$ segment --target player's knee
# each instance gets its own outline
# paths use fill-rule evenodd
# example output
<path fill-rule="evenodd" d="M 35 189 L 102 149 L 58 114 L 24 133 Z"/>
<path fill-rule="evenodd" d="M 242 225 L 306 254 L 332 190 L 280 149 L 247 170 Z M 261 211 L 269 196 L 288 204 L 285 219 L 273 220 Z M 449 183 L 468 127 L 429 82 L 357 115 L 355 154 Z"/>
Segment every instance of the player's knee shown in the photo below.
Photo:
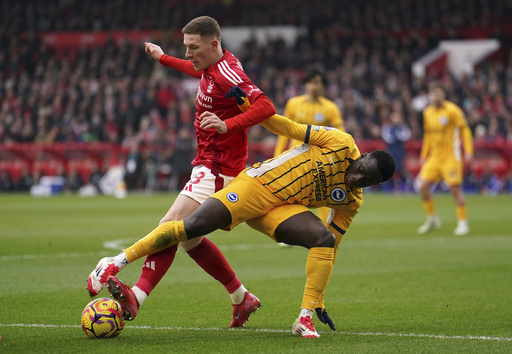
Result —
<path fill-rule="evenodd" d="M 319 229 L 315 234 L 316 234 L 313 240 L 312 244 L 310 248 L 315 247 L 334 247 L 335 243 L 335 237 L 331 231 L 324 227 L 323 229 Z"/>
<path fill-rule="evenodd" d="M 197 236 L 201 235 L 201 230 L 205 229 L 207 226 L 207 222 L 205 216 L 200 213 L 193 213 L 184 220 L 185 224 L 185 228 L 188 235 L 192 236 L 193 235 L 197 235 Z"/>
<path fill-rule="evenodd" d="M 196 238 L 195 238 L 185 241 L 180 242 L 181 247 L 182 245 L 183 250 L 188 251 L 194 248 L 199 245 L 202 241 L 203 237 L 201 236 Z"/>

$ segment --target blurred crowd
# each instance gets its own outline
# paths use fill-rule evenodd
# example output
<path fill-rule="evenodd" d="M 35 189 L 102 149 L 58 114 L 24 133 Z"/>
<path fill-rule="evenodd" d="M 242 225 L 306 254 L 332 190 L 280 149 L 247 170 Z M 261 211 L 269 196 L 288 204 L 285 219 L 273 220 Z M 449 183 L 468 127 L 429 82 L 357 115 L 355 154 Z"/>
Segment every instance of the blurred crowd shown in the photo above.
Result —
<path fill-rule="evenodd" d="M 144 53 L 142 44 L 109 42 L 101 47 L 61 50 L 53 50 L 41 45 L 39 34 L 46 31 L 91 31 L 164 29 L 176 34 L 159 43 L 167 54 L 184 58 L 184 49 L 178 32 L 194 16 L 207 14 L 217 19 L 221 26 L 258 26 L 278 24 L 305 26 L 308 30 L 290 47 L 280 38 L 263 43 L 254 38 L 247 41 L 235 52 L 250 78 L 273 100 L 278 112 L 282 114 L 286 100 L 303 92 L 301 81 L 305 68 L 317 64 L 328 76 L 326 96 L 336 102 L 341 110 L 347 131 L 357 139 L 381 139 L 383 126 L 389 123 L 389 117 L 398 114 L 410 130 L 410 139 L 422 139 L 421 110 L 427 102 L 426 87 L 429 78 L 412 77 L 411 64 L 436 46 L 440 39 L 462 39 L 467 28 L 492 30 L 492 38 L 500 39 L 503 54 L 496 60 L 479 66 L 473 75 L 457 79 L 448 73 L 442 73 L 441 79 L 447 88 L 447 97 L 463 108 L 476 139 L 512 141 L 512 59 L 509 55 L 511 42 L 502 27 L 512 18 L 512 2 L 495 0 L 425 2 L 420 0 L 382 1 L 361 1 L 327 0 L 320 3 L 297 0 L 282 2 L 266 0 L 240 1 L 228 0 L 188 1 L 186 7 L 179 1 L 147 0 L 143 4 L 126 0 L 104 2 L 67 0 L 38 2 L 7 0 L 0 7 L 0 142 L 83 142 L 106 141 L 121 144 L 131 151 L 137 168 L 147 163 L 144 158 L 154 163 L 165 161 L 176 169 L 193 158 L 195 136 L 193 128 L 197 84 L 195 80 L 161 66 Z M 258 126 L 250 129 L 250 140 L 264 142 L 272 139 L 266 130 Z M 144 156 L 141 151 L 150 146 L 162 148 L 151 156 Z M 230 51 L 228 41 L 222 45 Z"/>

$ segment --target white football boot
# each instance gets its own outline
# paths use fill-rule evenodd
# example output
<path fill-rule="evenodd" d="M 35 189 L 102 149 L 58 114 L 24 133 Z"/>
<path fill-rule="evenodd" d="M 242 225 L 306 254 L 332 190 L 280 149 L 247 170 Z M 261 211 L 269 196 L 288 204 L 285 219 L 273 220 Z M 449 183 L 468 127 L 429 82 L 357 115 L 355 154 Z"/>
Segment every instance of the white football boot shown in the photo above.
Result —
<path fill-rule="evenodd" d="M 466 220 L 459 220 L 456 228 L 454 231 L 454 235 L 457 236 L 463 236 L 468 234 L 470 230 L 470 229 Z"/>
<path fill-rule="evenodd" d="M 114 276 L 120 271 L 119 267 L 114 264 L 114 257 L 104 257 L 98 262 L 97 266 L 91 273 L 87 279 L 87 289 L 91 297 L 96 296 L 104 287 L 107 282 L 108 276 Z"/>
<path fill-rule="evenodd" d="M 434 229 L 437 229 L 441 227 L 441 221 L 437 215 L 432 215 L 434 216 L 428 216 L 427 219 L 424 224 L 420 226 L 417 230 L 418 234 L 422 235 Z"/>
<path fill-rule="evenodd" d="M 320 337 L 320 336 L 316 330 L 313 323 L 311 318 L 307 316 L 302 316 L 304 317 L 299 317 L 292 327 L 292 333 L 295 335 L 300 335 L 305 338 L 315 338 Z"/>

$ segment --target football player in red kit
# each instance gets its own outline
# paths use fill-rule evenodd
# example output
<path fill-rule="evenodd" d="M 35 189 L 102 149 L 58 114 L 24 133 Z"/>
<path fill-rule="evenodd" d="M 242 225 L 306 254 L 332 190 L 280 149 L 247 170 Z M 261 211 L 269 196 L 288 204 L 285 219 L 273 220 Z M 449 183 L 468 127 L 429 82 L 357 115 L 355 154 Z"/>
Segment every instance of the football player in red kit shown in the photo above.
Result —
<path fill-rule="evenodd" d="M 275 107 L 267 96 L 249 80 L 237 58 L 229 52 L 221 48 L 221 32 L 218 23 L 212 17 L 202 16 L 191 20 L 182 30 L 184 35 L 183 42 L 186 49 L 186 60 L 166 55 L 158 45 L 146 41 L 145 46 L 146 53 L 162 64 L 200 80 L 196 100 L 195 126 L 197 138 L 197 157 L 191 162 L 194 166 L 190 179 L 160 223 L 184 219 L 200 206 L 206 199 L 229 184 L 239 172 L 246 168 L 247 154 L 247 129 L 251 126 L 258 124 L 276 113 Z M 204 236 L 180 243 L 183 249 L 209 274 L 224 285 L 230 295 L 233 306 L 233 319 L 229 327 L 241 327 L 249 317 L 260 305 L 258 298 L 247 291 L 235 274 L 218 248 Z M 135 286 L 131 288 L 119 281 L 108 288 L 113 297 L 120 301 L 124 311 L 123 317 L 128 320 L 133 320 L 137 314 L 140 306 L 170 267 L 176 254 L 177 244 L 145 258 L 141 276 Z M 105 270 L 100 276 L 94 270 L 87 279 L 87 288 L 91 296 L 97 295 L 103 288 L 109 275 L 117 273 L 114 269 L 113 273 Z M 233 86 L 239 86 L 246 92 L 249 108 L 242 114 L 234 99 L 224 97 Z M 109 263 L 109 258 L 103 258 L 98 264 L 97 270 L 105 263 Z"/>

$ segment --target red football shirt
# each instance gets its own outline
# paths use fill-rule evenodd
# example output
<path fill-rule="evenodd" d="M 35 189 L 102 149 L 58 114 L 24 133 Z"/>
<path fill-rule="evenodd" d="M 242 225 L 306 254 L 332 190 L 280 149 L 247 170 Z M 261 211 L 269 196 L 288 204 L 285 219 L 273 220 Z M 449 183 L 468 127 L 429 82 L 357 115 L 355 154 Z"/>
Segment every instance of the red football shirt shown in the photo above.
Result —
<path fill-rule="evenodd" d="M 201 128 L 198 118 L 203 112 L 208 111 L 216 114 L 220 119 L 225 120 L 241 114 L 234 98 L 225 98 L 224 95 L 234 86 L 239 86 L 244 90 L 251 104 L 261 95 L 266 95 L 250 81 L 237 58 L 228 51 L 223 50 L 223 57 L 215 64 L 200 72 L 194 70 L 190 61 L 171 57 L 164 54 L 160 60 L 162 64 L 173 68 L 193 77 L 201 78 L 196 98 L 196 118 L 194 122 L 198 144 L 197 157 L 193 160 L 192 165 L 205 165 L 215 174 L 221 173 L 230 176 L 235 176 L 246 167 L 247 155 L 247 128 L 242 130 L 234 129 L 224 134 L 220 134 L 214 130 L 205 130 Z M 274 112 L 268 112 L 270 116 L 276 112 L 273 106 L 269 108 Z M 270 105 L 270 101 L 265 97 Z"/>
<path fill-rule="evenodd" d="M 220 134 L 213 130 L 205 130 L 201 128 L 198 118 L 203 112 L 208 111 L 216 114 L 220 119 L 225 120 L 241 113 L 234 99 L 223 97 L 233 86 L 239 86 L 245 91 L 251 104 L 263 92 L 250 81 L 237 58 L 225 49 L 224 55 L 218 62 L 203 71 L 196 99 L 196 118 L 194 123 L 198 142 L 198 150 L 197 157 L 193 160 L 192 165 L 204 165 L 211 169 L 213 173 L 220 173 L 231 176 L 235 176 L 246 167 L 247 155 L 247 129 Z"/>

